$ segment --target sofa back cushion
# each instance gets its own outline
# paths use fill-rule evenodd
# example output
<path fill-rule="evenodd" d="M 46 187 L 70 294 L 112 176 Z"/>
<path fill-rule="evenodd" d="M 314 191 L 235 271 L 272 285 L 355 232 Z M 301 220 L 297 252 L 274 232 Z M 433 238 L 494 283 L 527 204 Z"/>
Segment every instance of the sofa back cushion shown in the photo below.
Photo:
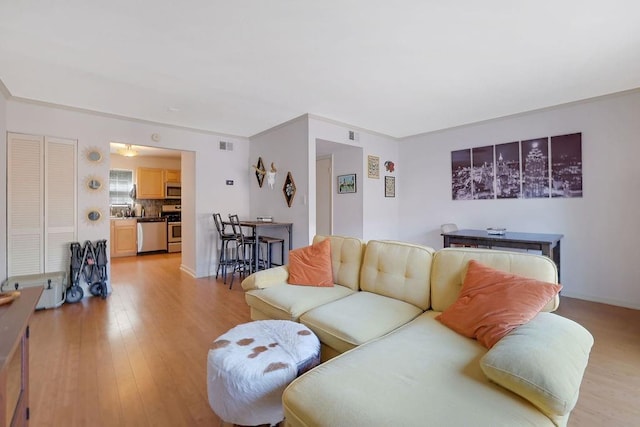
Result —
<path fill-rule="evenodd" d="M 430 280 L 433 255 L 435 251 L 431 248 L 402 242 L 373 240 L 368 242 L 366 247 L 360 275 L 360 290 L 366 291 L 393 298 L 409 303 L 423 310 L 429 309 L 430 303 Z"/>
<path fill-rule="evenodd" d="M 431 274 L 431 308 L 435 311 L 444 311 L 457 300 L 465 277 L 469 260 L 474 259 L 485 265 L 495 269 L 546 282 L 557 283 L 557 269 L 554 262 L 550 258 L 538 255 L 483 249 L 461 248 L 446 248 L 438 251 L 434 256 Z M 541 311 L 554 311 L 558 306 L 559 298 L 557 294 Z"/>
<path fill-rule="evenodd" d="M 331 253 L 333 276 L 334 283 L 344 286 L 356 291 L 358 290 L 360 278 L 360 270 L 365 244 L 362 240 L 350 237 L 316 235 L 313 240 L 313 245 L 329 238 L 331 242 Z"/>

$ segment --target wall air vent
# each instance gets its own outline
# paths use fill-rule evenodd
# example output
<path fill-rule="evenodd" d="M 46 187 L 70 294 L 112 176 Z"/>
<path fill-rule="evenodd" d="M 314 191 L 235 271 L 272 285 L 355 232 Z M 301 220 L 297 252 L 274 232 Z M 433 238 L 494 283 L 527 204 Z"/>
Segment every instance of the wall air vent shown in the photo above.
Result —
<path fill-rule="evenodd" d="M 219 148 L 220 150 L 233 151 L 233 143 L 231 142 L 220 141 L 219 144 Z"/>

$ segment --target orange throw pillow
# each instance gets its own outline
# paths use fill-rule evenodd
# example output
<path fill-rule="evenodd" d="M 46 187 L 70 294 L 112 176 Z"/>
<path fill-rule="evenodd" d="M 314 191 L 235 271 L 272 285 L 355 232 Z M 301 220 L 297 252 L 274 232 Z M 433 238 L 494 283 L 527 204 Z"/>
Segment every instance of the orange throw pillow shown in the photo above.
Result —
<path fill-rule="evenodd" d="M 332 268 L 330 238 L 325 240 L 310 246 L 293 250 L 289 252 L 289 274 L 288 283 L 291 284 L 312 286 L 325 287 L 334 287 Z"/>
<path fill-rule="evenodd" d="M 453 304 L 437 317 L 441 322 L 458 333 L 470 338 L 475 338 L 483 345 L 489 349 L 503 337 L 517 327 L 530 321 L 561 289 L 561 285 L 544 282 L 520 276 L 491 268 L 474 260 L 470 260 L 462 288 L 459 297 Z"/>

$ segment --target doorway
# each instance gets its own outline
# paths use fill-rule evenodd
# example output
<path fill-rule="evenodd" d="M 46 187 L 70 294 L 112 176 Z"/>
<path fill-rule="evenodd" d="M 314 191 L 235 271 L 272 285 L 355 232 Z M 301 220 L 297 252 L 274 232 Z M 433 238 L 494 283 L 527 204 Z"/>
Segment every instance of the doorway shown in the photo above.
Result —
<path fill-rule="evenodd" d="M 316 234 L 323 235 L 332 235 L 333 228 L 332 189 L 332 155 L 316 159 Z"/>
<path fill-rule="evenodd" d="M 179 217 L 193 210 L 193 177 L 191 163 L 193 159 L 193 152 L 181 150 L 139 145 L 133 145 L 111 142 L 110 147 L 109 168 L 111 172 L 118 171 L 128 172 L 128 179 L 122 186 L 122 200 L 118 199 L 115 205 L 110 185 L 109 203 L 112 216 L 126 216 L 130 215 L 152 217 L 163 216 L 170 220 L 164 227 L 165 237 L 156 236 L 159 244 L 157 248 L 145 248 L 151 250 L 161 250 L 166 249 L 172 252 L 181 252 L 177 255 L 183 261 L 191 246 L 186 242 L 175 242 L 176 233 L 167 234 L 172 231 L 182 231 L 181 225 L 176 230 L 176 224 L 181 224 Z M 167 183 L 184 190 L 181 200 L 166 194 Z M 137 244 L 136 228 L 134 232 L 132 253 L 120 254 L 120 256 L 133 255 L 137 261 L 144 261 L 146 257 L 140 257 L 136 255 L 140 249 Z M 148 183 L 141 187 L 138 179 Z M 127 155 L 126 150 L 132 151 L 136 155 Z M 114 236 L 110 235 L 110 242 L 114 245 Z M 180 233 L 180 240 L 189 233 Z M 117 215 L 118 211 L 122 212 L 123 206 L 125 214 Z M 115 257 L 112 250 L 111 256 Z M 144 196 L 139 197 L 143 192 Z"/>

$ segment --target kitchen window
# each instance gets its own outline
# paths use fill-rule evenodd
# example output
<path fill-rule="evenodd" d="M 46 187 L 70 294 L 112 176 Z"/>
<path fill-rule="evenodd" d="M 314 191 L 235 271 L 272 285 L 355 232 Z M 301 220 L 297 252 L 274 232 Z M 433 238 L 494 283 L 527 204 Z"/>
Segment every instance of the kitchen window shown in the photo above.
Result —
<path fill-rule="evenodd" d="M 117 170 L 113 169 L 110 170 L 109 183 L 109 191 L 110 205 L 130 205 L 134 202 L 130 196 L 130 193 L 133 187 L 133 171 L 129 170 Z"/>

